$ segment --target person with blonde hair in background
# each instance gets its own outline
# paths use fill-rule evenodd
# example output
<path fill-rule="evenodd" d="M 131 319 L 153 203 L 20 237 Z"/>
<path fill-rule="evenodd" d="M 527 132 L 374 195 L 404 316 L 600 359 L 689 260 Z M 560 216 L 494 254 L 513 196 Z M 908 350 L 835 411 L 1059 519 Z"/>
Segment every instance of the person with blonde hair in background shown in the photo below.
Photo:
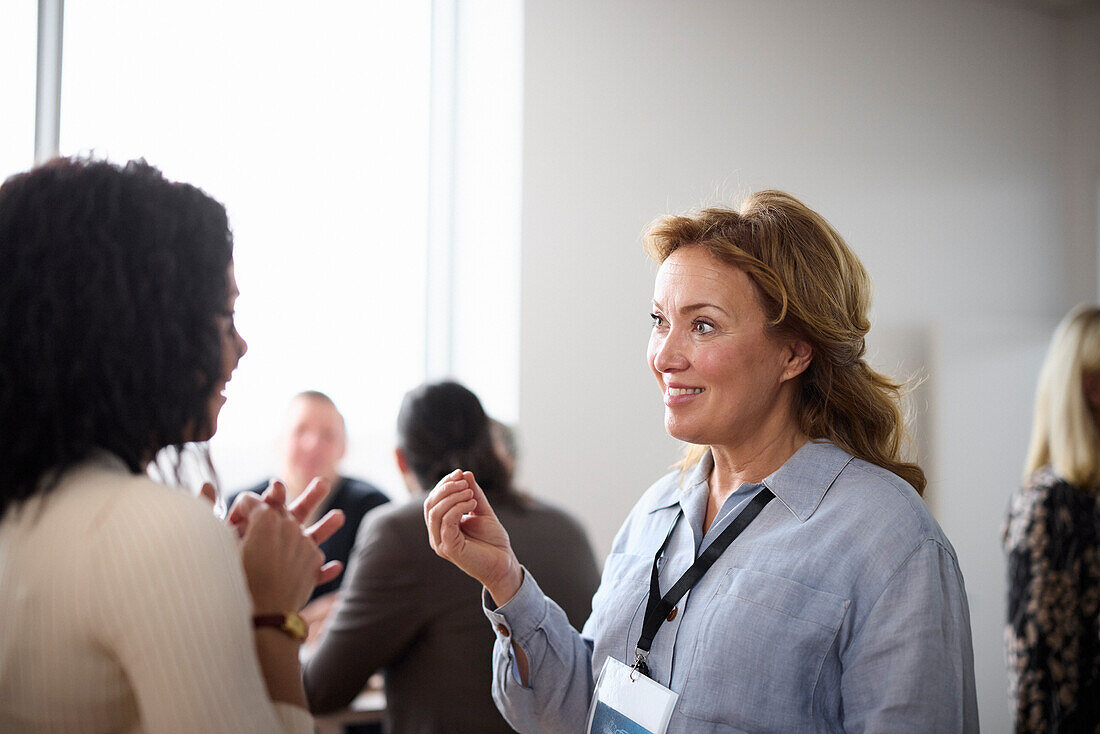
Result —
<path fill-rule="evenodd" d="M 1010 692 L 1017 732 L 1100 732 L 1100 429 L 1100 306 L 1077 307 L 1065 317 L 1055 332 L 1039 377 L 1034 420 L 1023 485 L 1013 494 L 1003 538 L 1008 560 L 1008 612 L 1005 633 Z"/>
<path fill-rule="evenodd" d="M 777 190 L 750 195 L 739 209 L 713 208 L 656 220 L 645 238 L 646 251 L 657 264 L 648 359 L 665 407 L 665 429 L 689 446 L 681 465 L 646 491 L 615 538 L 587 624 L 578 633 L 511 551 L 510 540 L 472 473 L 453 472 L 436 486 L 424 508 L 432 547 L 482 583 L 485 612 L 498 634 L 494 654 L 494 697 L 512 726 L 523 732 L 636 731 L 638 725 L 651 732 L 978 731 L 969 609 L 955 552 L 920 497 L 926 480 L 920 467 L 901 456 L 905 434 L 898 385 L 870 368 L 864 360 L 871 283 L 861 263 L 827 221 L 793 197 Z"/>

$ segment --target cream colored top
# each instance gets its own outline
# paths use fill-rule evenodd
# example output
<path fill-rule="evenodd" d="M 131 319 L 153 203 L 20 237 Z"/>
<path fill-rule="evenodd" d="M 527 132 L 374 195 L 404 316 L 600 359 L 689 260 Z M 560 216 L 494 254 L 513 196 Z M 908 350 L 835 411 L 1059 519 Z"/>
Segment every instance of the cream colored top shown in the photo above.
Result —
<path fill-rule="evenodd" d="M 183 734 L 313 732 L 312 718 L 301 707 L 271 703 L 257 660 L 250 617 L 251 603 L 233 532 L 219 522 L 202 500 L 129 472 L 117 457 L 102 456 L 71 471 L 53 492 L 10 509 L 0 523 L 0 730 L 6 734 L 52 732 L 80 734 L 106 732 Z"/>

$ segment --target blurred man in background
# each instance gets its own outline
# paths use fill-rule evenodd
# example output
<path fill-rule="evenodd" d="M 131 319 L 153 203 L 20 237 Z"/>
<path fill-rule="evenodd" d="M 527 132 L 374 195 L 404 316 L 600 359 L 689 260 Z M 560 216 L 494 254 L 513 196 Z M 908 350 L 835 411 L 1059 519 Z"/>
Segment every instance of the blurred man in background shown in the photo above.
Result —
<path fill-rule="evenodd" d="M 278 478 L 286 484 L 288 503 L 298 496 L 315 477 L 324 477 L 331 483 L 332 489 L 326 502 L 317 508 L 307 522 L 312 523 L 330 509 L 344 510 L 346 523 L 320 546 L 327 560 L 339 560 L 346 565 L 363 517 L 368 511 L 388 501 L 388 497 L 377 488 L 367 482 L 340 475 L 338 467 L 346 452 L 346 431 L 344 419 L 331 398 L 322 392 L 310 390 L 296 394 L 288 407 L 285 424 L 279 439 L 281 474 Z M 315 638 L 323 628 L 323 623 L 336 598 L 336 592 L 343 580 L 343 572 L 337 578 L 316 588 L 310 602 L 301 614 L 310 624 L 310 639 Z M 266 481 L 246 490 L 261 494 L 270 483 Z M 231 507 L 236 494 L 228 500 Z"/>

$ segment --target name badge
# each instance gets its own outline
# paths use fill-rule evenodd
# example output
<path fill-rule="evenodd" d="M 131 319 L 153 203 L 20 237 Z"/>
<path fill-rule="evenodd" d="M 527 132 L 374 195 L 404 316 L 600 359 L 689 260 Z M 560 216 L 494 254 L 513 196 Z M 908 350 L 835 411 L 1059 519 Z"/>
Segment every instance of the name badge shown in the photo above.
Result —
<path fill-rule="evenodd" d="M 609 656 L 606 660 L 597 681 L 589 713 L 586 734 L 665 734 L 678 697 L 677 693 L 649 678 L 636 672 L 632 668 Z"/>

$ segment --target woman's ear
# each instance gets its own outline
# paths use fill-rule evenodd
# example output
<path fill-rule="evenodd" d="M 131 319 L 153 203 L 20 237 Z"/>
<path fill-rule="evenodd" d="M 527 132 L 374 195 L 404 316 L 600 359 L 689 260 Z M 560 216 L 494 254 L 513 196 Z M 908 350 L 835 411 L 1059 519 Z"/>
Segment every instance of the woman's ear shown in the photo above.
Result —
<path fill-rule="evenodd" d="M 406 455 L 400 447 L 396 447 L 394 450 L 395 459 L 399 470 L 403 475 L 409 473 L 409 466 Z"/>
<path fill-rule="evenodd" d="M 808 367 L 812 360 L 813 352 L 811 345 L 807 341 L 800 339 L 790 339 L 787 343 L 786 365 L 782 375 L 782 381 L 786 381 L 794 378 L 803 373 Z"/>

